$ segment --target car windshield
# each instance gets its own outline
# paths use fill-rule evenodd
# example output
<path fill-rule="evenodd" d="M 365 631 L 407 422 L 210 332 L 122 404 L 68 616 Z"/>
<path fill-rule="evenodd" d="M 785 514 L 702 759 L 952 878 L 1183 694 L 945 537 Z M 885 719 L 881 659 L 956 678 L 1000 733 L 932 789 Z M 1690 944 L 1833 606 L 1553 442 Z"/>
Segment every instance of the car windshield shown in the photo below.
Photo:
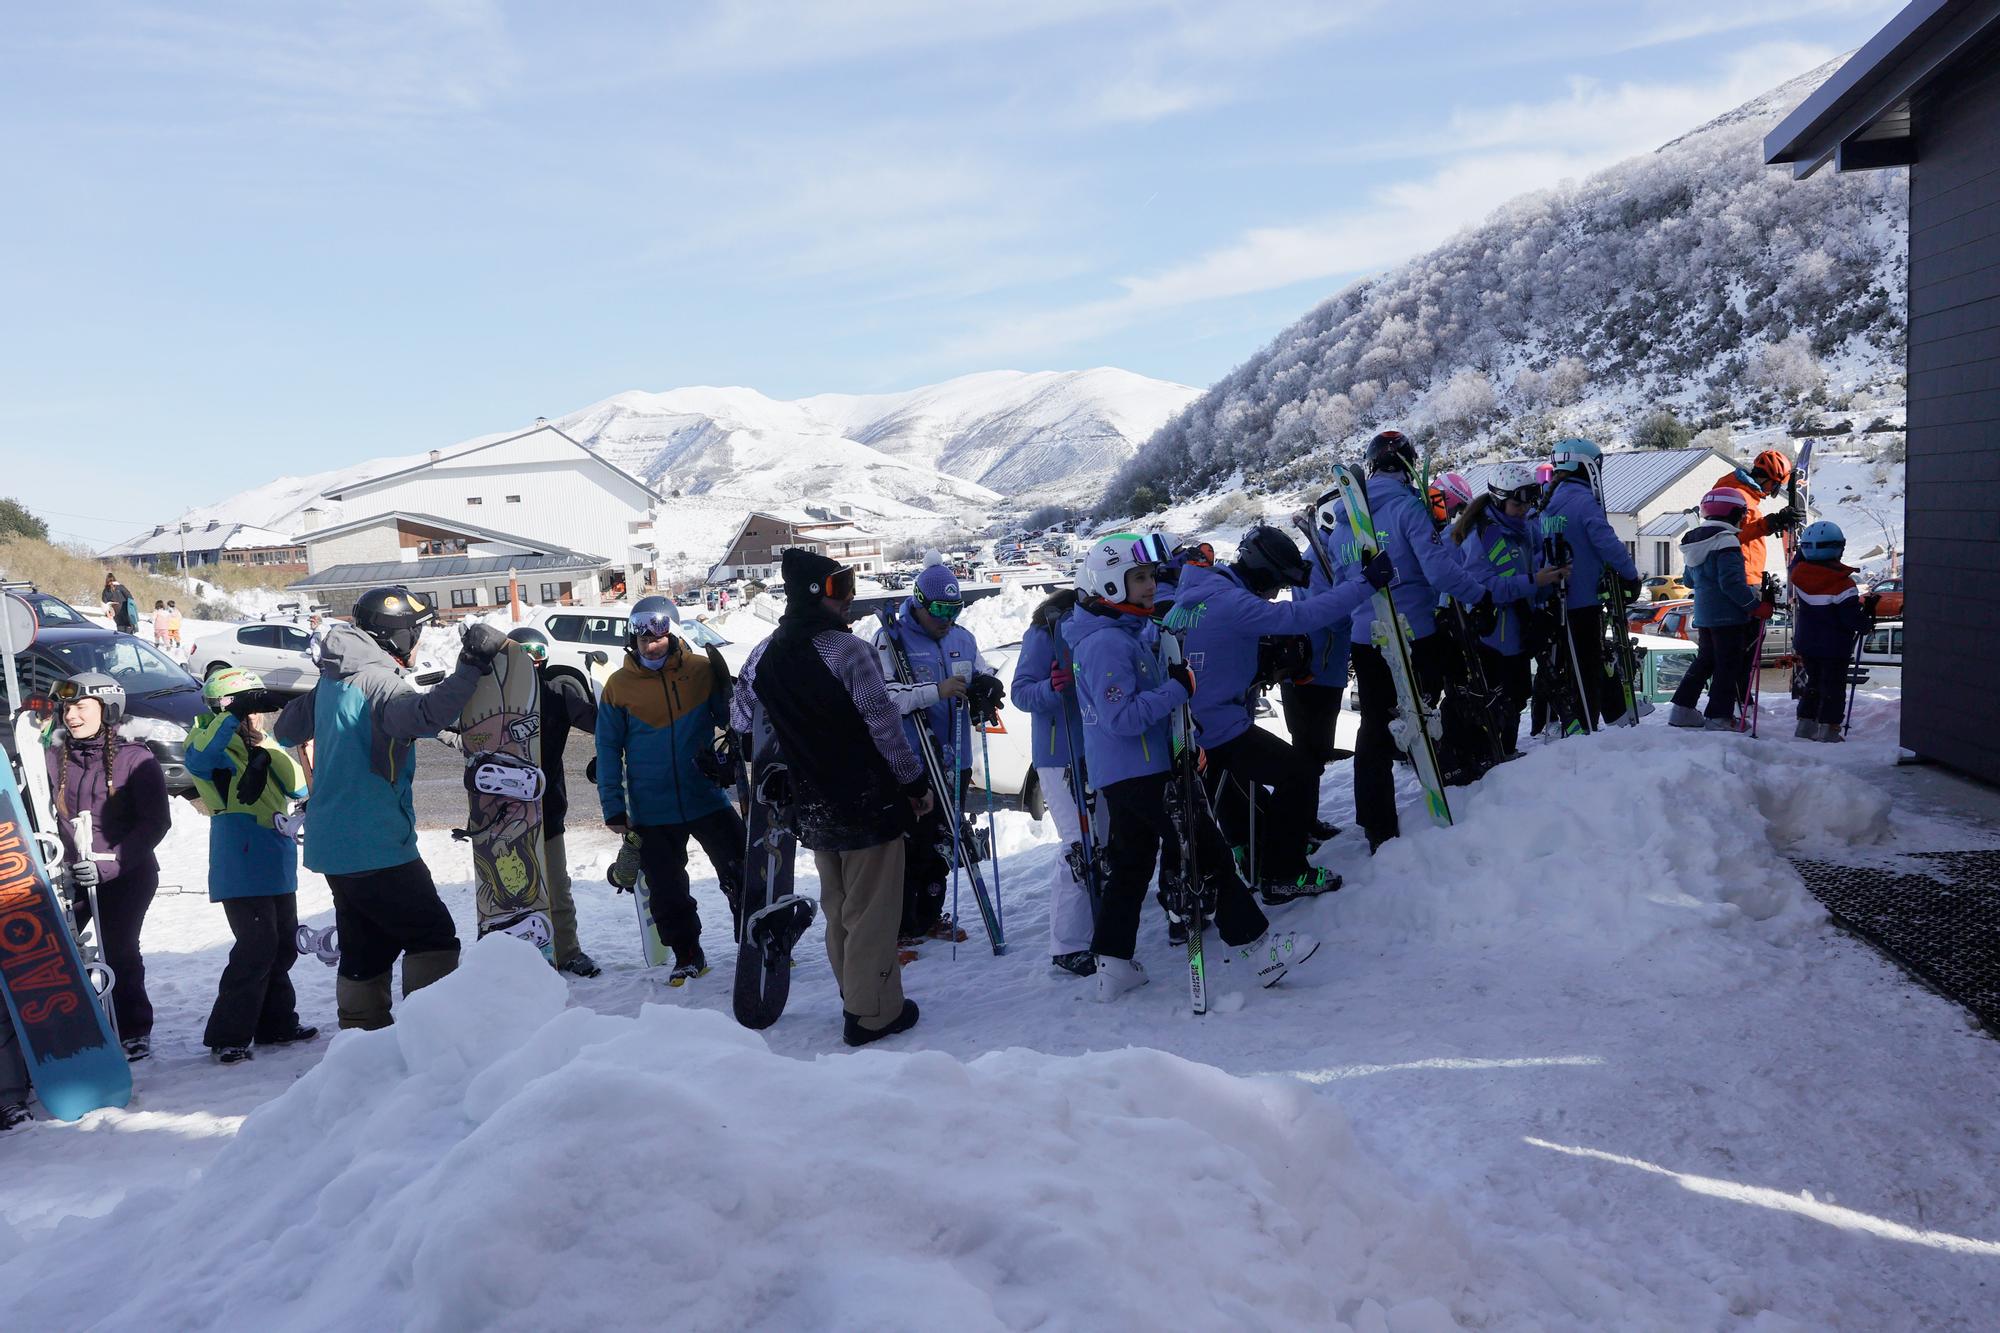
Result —
<path fill-rule="evenodd" d="M 86 626 L 91 623 L 69 605 L 54 597 L 45 595 L 31 595 L 28 599 L 36 614 L 39 624 L 48 627 L 71 626 Z"/>
<path fill-rule="evenodd" d="M 109 674 L 123 686 L 128 696 L 134 698 L 176 689 L 199 689 L 199 684 L 185 671 L 144 641 L 121 635 L 114 637 L 84 639 L 38 645 L 62 661 L 72 674 L 93 671 Z"/>

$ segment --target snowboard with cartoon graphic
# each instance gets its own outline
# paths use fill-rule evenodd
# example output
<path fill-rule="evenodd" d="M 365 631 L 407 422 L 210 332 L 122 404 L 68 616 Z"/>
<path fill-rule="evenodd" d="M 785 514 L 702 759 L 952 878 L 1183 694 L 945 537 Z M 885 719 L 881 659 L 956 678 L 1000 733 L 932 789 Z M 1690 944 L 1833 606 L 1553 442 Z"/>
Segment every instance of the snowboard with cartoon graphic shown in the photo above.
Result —
<path fill-rule="evenodd" d="M 479 936 L 499 930 L 530 941 L 553 961 L 554 943 L 544 857 L 539 690 L 535 664 L 519 643 L 509 642 L 461 712 L 458 727 L 465 757 L 470 816 L 460 835 L 472 843 Z"/>

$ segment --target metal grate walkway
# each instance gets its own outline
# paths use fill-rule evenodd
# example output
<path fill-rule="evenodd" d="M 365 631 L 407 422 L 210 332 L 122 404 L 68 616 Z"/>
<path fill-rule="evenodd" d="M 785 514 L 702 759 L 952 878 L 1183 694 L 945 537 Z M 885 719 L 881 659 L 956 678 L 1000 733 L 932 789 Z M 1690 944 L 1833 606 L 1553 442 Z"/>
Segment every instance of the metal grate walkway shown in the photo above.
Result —
<path fill-rule="evenodd" d="M 1902 867 L 1851 866 L 1810 860 L 1792 862 L 1810 889 L 1842 925 L 1863 936 L 1904 968 L 1978 1017 L 1989 1031 L 2000 1035 L 2000 849 L 1920 853 L 1901 858 Z"/>

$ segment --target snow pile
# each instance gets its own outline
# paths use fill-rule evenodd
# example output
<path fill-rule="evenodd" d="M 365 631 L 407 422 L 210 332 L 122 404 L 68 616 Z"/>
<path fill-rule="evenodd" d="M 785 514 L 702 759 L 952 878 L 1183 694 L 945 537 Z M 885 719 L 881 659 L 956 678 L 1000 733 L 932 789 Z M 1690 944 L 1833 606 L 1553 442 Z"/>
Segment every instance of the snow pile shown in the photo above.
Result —
<path fill-rule="evenodd" d="M 1784 858 L 1789 851 L 1878 841 L 1887 832 L 1888 799 L 1858 777 L 1820 762 L 1821 755 L 1774 740 L 1693 735 L 1651 725 L 1635 729 L 1614 728 L 1589 739 L 1537 746 L 1472 787 L 1451 792 L 1455 827 L 1437 831 L 1405 809 L 1403 837 L 1384 846 L 1328 910 L 1341 928 L 1379 927 L 1399 935 L 1487 944 L 1565 939 L 1612 953 L 1642 948 L 1671 933 L 1700 928 L 1748 928 L 1773 941 L 1788 939 L 1824 915 Z"/>
<path fill-rule="evenodd" d="M 245 1122 L 237 1139 L 184 1189 L 143 1194 L 0 1268 L 0 1288 L 17 1295 L 9 1327 L 175 1328 L 1272 1327 L 1438 1330 L 1486 1315 L 1482 1265 L 1441 1205 L 1412 1200 L 1358 1147 L 1338 1109 L 1294 1082 L 1240 1078 L 1163 1053 L 1134 1049 L 1065 1059 L 1016 1048 L 961 1062 L 941 1053 L 872 1052 L 793 1061 L 715 1012 L 646 1005 L 635 1019 L 564 1007 L 568 988 L 528 947 L 495 935 L 470 950 L 460 973 L 400 1005 L 394 1029 L 341 1035 L 318 1067 Z"/>
<path fill-rule="evenodd" d="M 989 650 L 1020 641 L 1028 629 L 1033 612 L 1050 593 L 1046 588 L 1029 589 L 1015 584 L 1004 586 L 998 594 L 968 603 L 957 622 L 971 632 L 981 648 Z"/>

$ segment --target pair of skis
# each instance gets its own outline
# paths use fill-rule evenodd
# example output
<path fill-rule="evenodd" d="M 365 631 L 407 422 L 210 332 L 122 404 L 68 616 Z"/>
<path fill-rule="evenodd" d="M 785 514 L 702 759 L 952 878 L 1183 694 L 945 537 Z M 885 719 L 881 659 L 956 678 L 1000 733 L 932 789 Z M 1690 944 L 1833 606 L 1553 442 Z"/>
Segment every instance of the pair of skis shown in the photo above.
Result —
<path fill-rule="evenodd" d="M 918 717 L 914 726 L 919 752 L 931 784 L 934 801 L 947 820 L 951 837 L 950 854 L 954 876 L 963 872 L 970 883 L 994 955 L 1006 953 L 1004 927 L 995 898 L 989 892 L 979 863 L 983 859 L 977 838 L 964 825 L 963 811 L 957 795 L 959 785 L 956 762 L 948 774 L 925 718 Z M 878 612 L 878 619 L 893 654 L 898 682 L 907 685 L 915 682 L 915 672 L 899 636 L 893 608 L 885 607 Z M 994 851 L 989 809 L 988 852 Z"/>
<path fill-rule="evenodd" d="M 1214 819 L 1202 773 L 1190 702 L 1184 702 L 1171 717 L 1171 763 L 1168 812 L 1179 852 L 1179 874 L 1170 894 L 1170 909 L 1185 927 L 1191 1008 L 1197 1016 L 1208 1012 L 1204 951 L 1204 937 L 1211 905 L 1199 855 L 1199 819 Z M 1167 671 L 1185 661 L 1181 638 L 1177 632 L 1162 628 L 1159 640 L 1160 660 Z"/>

